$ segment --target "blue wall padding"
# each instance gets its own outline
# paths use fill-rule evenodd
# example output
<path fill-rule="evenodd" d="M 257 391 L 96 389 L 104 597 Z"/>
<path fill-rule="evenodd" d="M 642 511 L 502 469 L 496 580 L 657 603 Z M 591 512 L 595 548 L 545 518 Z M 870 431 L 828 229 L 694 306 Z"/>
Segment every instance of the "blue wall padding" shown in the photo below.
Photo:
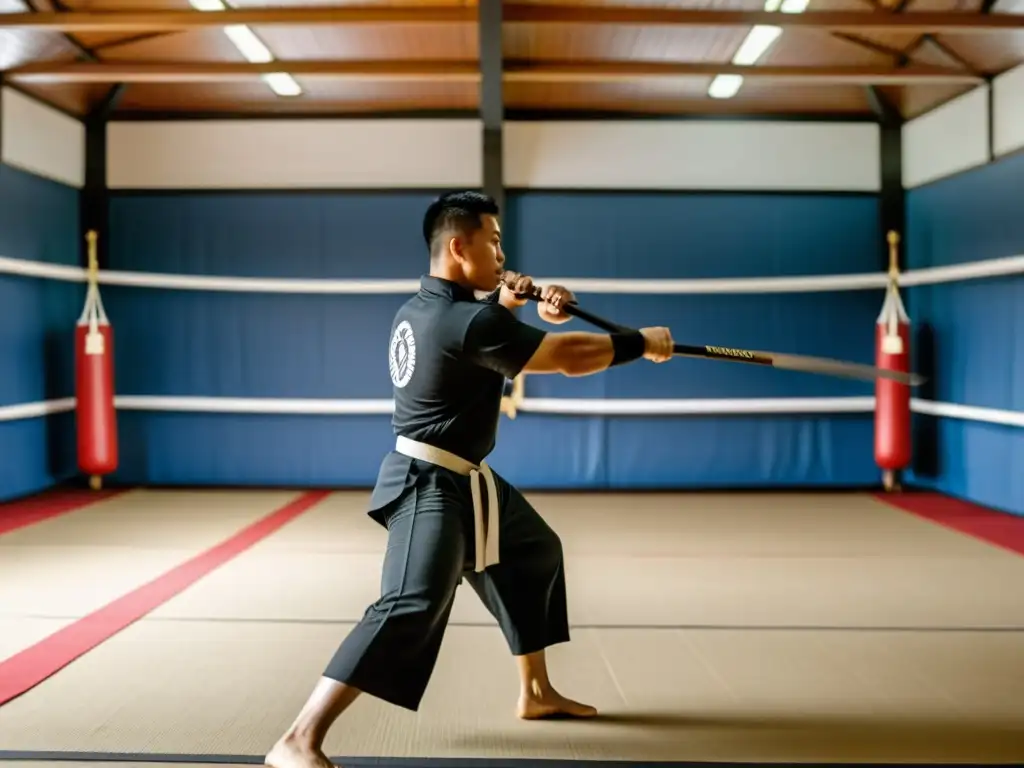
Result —
<path fill-rule="evenodd" d="M 66 412 L 42 417 L 0 422 L 0 456 L 4 457 L 0 465 L 0 502 L 18 498 L 45 490 L 73 475 L 76 465 L 75 425 L 73 412 Z"/>
<path fill-rule="evenodd" d="M 77 284 L 0 274 L 0 364 L 4 373 L 0 377 L 0 406 L 12 405 L 72 396 L 74 392 L 74 329 L 84 296 L 84 289 Z"/>
<path fill-rule="evenodd" d="M 877 201 L 873 196 L 528 194 L 512 195 L 504 232 L 512 266 L 539 276 L 557 275 L 657 277 L 764 276 L 878 271 L 880 254 Z M 301 296 L 108 288 L 103 295 L 118 338 L 118 392 L 129 395 L 307 398 L 388 398 L 391 393 L 385 354 L 391 320 L 404 295 Z M 504 421 L 493 463 L 507 477 L 526 486 L 551 488 L 815 485 L 856 485 L 874 483 L 870 415 L 689 417 L 647 418 L 523 414 L 515 422 Z M 114 269 L 232 276 L 416 279 L 428 266 L 419 226 L 430 194 L 149 193 L 113 195 L 110 263 Z M 121 412 L 122 482 L 368 485 L 393 440 L 388 416 L 276 416 Z M 772 296 L 584 296 L 587 305 L 624 323 L 671 325 L 681 340 L 870 360 L 880 291 Z M 809 397 L 871 394 L 870 385 L 726 363 L 683 360 L 660 366 L 640 364 L 591 378 L 529 377 L 527 395 L 535 397 L 662 398 Z"/>
<path fill-rule="evenodd" d="M 607 439 L 609 444 L 608 485 L 615 488 L 688 486 L 747 487 L 796 486 L 856 486 L 877 483 L 878 472 L 869 449 L 874 428 L 870 416 L 856 415 L 797 415 L 713 416 L 672 419 L 649 417 L 638 419 L 619 418 L 610 422 Z"/>
<path fill-rule="evenodd" d="M 112 193 L 110 204 L 110 269 L 120 270 L 245 277 L 270 277 L 316 279 L 411 279 L 428 269 L 428 256 L 421 232 L 423 213 L 434 196 L 422 193 L 276 193 L 253 192 L 191 193 Z"/>
<path fill-rule="evenodd" d="M 1024 186 L 1024 154 L 1016 154 L 987 165 L 911 190 L 907 194 L 907 235 L 906 252 L 908 268 L 916 269 L 1007 257 L 1024 253 L 1024 218 L 1021 214 L 1021 190 Z"/>
<path fill-rule="evenodd" d="M 920 396 L 929 400 L 1024 412 L 1024 275 L 914 287 L 906 292 L 907 307 L 915 327 L 914 353 L 918 366 L 933 377 Z M 1024 254 L 1024 218 L 1020 214 L 1020 189 L 1024 188 L 1024 156 L 1018 155 L 908 192 L 908 263 L 916 269 Z M 914 481 L 952 495 L 1017 514 L 1024 514 L 1024 429 L 920 414 L 915 416 Z"/>
<path fill-rule="evenodd" d="M 391 384 L 387 367 L 387 349 L 392 319 L 406 295 L 301 295 L 159 290 L 109 286 L 104 292 L 106 309 L 117 335 L 116 373 L 118 393 L 132 395 L 305 398 L 391 398 Z"/>
<path fill-rule="evenodd" d="M 85 293 L 80 284 L 0 274 L 0 407 L 73 396 L 74 392 L 74 328 Z M 0 163 L 0 256 L 67 265 L 78 265 L 80 257 L 77 190 Z M 44 489 L 74 473 L 74 419 L 70 414 L 0 422 L 0 501 Z"/>
<path fill-rule="evenodd" d="M 999 409 L 1024 411 L 1024 275 L 914 287 L 909 290 L 908 304 L 915 326 L 924 327 L 934 336 L 934 378 L 930 385 L 933 400 Z"/>
<path fill-rule="evenodd" d="M 861 449 L 871 436 L 871 420 L 860 416 L 749 416 L 680 418 L 552 416 L 523 413 L 513 422 L 503 420 L 498 447 L 489 460 L 496 471 L 525 487 L 550 489 L 817 486 L 858 486 L 874 482 L 877 475 L 870 452 Z M 119 412 L 121 465 L 113 480 L 123 483 L 284 486 L 365 486 L 375 479 L 381 456 L 394 445 L 388 415 L 320 416 Z"/>
<path fill-rule="evenodd" d="M 625 417 L 547 416 L 525 414 L 502 426 L 501 440 L 491 459 L 495 468 L 531 488 L 684 488 L 860 486 L 876 482 L 877 474 L 870 451 L 863 451 L 863 444 L 871 445 L 872 421 L 860 415 L 760 415 L 660 417 Z"/>
<path fill-rule="evenodd" d="M 406 295 L 313 296 L 159 290 L 109 286 L 104 291 L 106 309 L 117 331 L 117 387 L 121 394 L 243 397 L 388 398 L 392 393 L 385 359 L 392 317 Z M 879 295 L 852 293 L 808 294 L 785 298 L 780 296 L 724 297 L 580 297 L 586 306 L 614 318 L 686 329 L 685 341 L 828 356 L 870 362 Z M 593 377 L 530 376 L 530 394 L 538 397 L 719 398 L 872 395 L 871 384 L 734 363 L 682 359 L 661 365 L 639 363 Z M 523 318 L 536 325 L 542 325 L 532 304 L 523 310 Z M 576 320 L 561 329 L 591 329 Z"/>
<path fill-rule="evenodd" d="M 73 188 L 26 172 L 0 163 L 0 256 L 65 265 L 79 265 L 81 249 L 79 237 L 79 191 Z"/>
<path fill-rule="evenodd" d="M 881 291 L 864 291 L 761 295 L 637 295 L 579 294 L 580 305 L 600 316 L 634 327 L 667 325 L 678 342 L 696 345 L 710 344 L 739 348 L 830 357 L 872 363 L 874 326 L 883 298 Z M 642 363 L 618 367 L 598 376 L 575 378 L 545 375 L 528 378 L 530 393 L 536 397 L 711 398 L 826 397 L 873 395 L 872 384 L 729 362 L 682 358 L 663 364 Z M 596 328 L 574 318 L 560 329 L 592 331 Z M 523 319 L 542 327 L 532 304 L 524 309 Z"/>
<path fill-rule="evenodd" d="M 365 486 L 375 480 L 381 457 L 393 444 L 389 415 L 351 416 L 265 415 L 120 411 L 119 432 L 121 443 L 121 463 L 113 481 L 126 484 L 197 485 L 240 485 L 302 487 Z"/>
<path fill-rule="evenodd" d="M 880 270 L 884 243 L 880 237 L 879 201 L 875 195 L 857 194 L 816 195 L 791 194 L 703 194 L 551 192 L 527 192 L 510 195 L 504 233 L 514 269 L 542 277 L 634 278 L 659 279 L 795 276 L 873 272 Z"/>

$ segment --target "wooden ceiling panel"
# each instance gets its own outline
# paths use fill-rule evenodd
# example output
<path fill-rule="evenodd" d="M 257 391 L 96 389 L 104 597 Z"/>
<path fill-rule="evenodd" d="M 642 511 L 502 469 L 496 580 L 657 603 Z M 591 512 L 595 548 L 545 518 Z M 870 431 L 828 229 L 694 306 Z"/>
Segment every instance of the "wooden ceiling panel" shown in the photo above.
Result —
<path fill-rule="evenodd" d="M 227 4 L 235 8 L 286 8 L 290 6 L 307 7 L 341 7 L 356 6 L 361 7 L 376 6 L 394 8 L 423 6 L 476 7 L 476 0 L 297 0 L 293 2 L 289 0 L 224 0 Z"/>
<path fill-rule="evenodd" d="M 0 70 L 35 61 L 43 61 L 75 57 L 78 52 L 72 43 L 57 33 L 18 29 L 0 29 Z M 0 13 L 25 12 L 29 7 L 21 0 L 0 0 Z"/>
<path fill-rule="evenodd" d="M 916 12 L 977 12 L 980 8 L 983 0 L 879 0 L 879 4 L 883 7 L 905 14 L 912 14 Z M 862 36 L 886 46 L 902 50 L 908 49 L 920 40 L 921 35 L 915 32 L 901 33 L 886 33 L 866 32 Z M 902 11 L 898 10 L 902 5 Z"/>
<path fill-rule="evenodd" d="M 303 7 L 342 7 L 351 5 L 397 7 L 422 5 L 424 0 L 301 0 L 297 3 L 286 0 L 224 0 L 228 6 L 239 9 L 248 8 L 286 8 L 290 5 L 299 5 Z M 71 10 L 121 11 L 132 10 L 189 10 L 191 6 L 188 0 L 64 0 L 64 6 Z M 121 41 L 130 41 L 136 37 L 149 37 L 149 35 L 126 35 L 122 33 L 83 33 L 75 35 L 87 48 L 116 46 Z M 462 6 L 476 4 L 471 0 L 428 0 L 431 6 L 441 5 Z M 281 27 L 276 33 L 292 34 L 301 37 L 304 32 L 316 32 L 317 29 L 303 30 L 292 27 Z M 349 34 L 372 29 L 363 26 L 347 28 Z M 476 30 L 468 25 L 471 34 Z M 266 30 L 260 28 L 255 31 L 262 33 Z"/>
<path fill-rule="evenodd" d="M 825 113 L 846 113 L 858 116 L 870 113 L 863 89 L 855 86 L 791 86 L 782 91 L 762 83 L 747 81 L 737 96 L 728 100 L 715 100 L 706 96 L 708 80 L 700 78 L 691 78 L 686 81 L 673 81 L 671 87 L 664 81 L 628 84 L 580 84 L 566 85 L 517 83 L 506 86 L 507 109 L 557 109 L 635 113 L 700 114 L 797 114 L 811 111 Z"/>
<path fill-rule="evenodd" d="M 806 66 L 814 64 L 825 66 L 886 66 L 892 63 L 893 57 L 858 43 L 817 30 L 788 29 L 784 31 L 761 59 L 761 63 L 782 66 Z"/>
<path fill-rule="evenodd" d="M 117 11 L 164 10 L 187 9 L 191 7 L 188 0 L 62 0 L 61 4 L 68 10 L 83 11 Z"/>
<path fill-rule="evenodd" d="M 937 39 L 968 61 L 984 71 L 1002 72 L 1024 62 L 1024 32 L 1001 32 L 997 34 L 985 35 L 965 35 L 949 34 L 937 36 Z"/>
<path fill-rule="evenodd" d="M 695 112 L 707 107 L 706 89 L 709 81 L 705 78 L 692 78 L 685 81 L 676 81 L 673 92 L 666 91 L 663 83 L 636 83 L 631 85 L 582 83 L 578 84 L 508 83 L 505 88 L 506 109 L 541 110 L 553 109 L 562 110 L 597 111 L 632 113 L 676 113 Z"/>
<path fill-rule="evenodd" d="M 506 83 L 509 108 L 595 109 L 627 112 L 788 113 L 836 112 L 861 115 L 869 112 L 864 86 L 783 82 L 749 78 L 736 98 L 719 102 L 706 96 L 709 77 L 661 78 L 644 75 L 641 79 L 622 78 L 612 82 Z M 474 109 L 480 87 L 473 83 L 404 82 L 300 77 L 305 93 L 294 99 L 279 98 L 254 75 L 250 80 L 218 83 L 139 84 L 128 87 L 121 107 L 127 110 L 303 113 L 432 109 Z M 505 57 L 527 64 L 537 60 L 643 63 L 728 63 L 751 27 L 706 27 L 671 25 L 515 23 L 505 25 Z M 940 35 L 935 43 L 913 30 L 905 34 L 834 33 L 824 30 L 790 28 L 784 31 L 758 65 L 788 67 L 890 67 L 905 59 L 914 64 L 968 69 L 975 65 L 985 73 L 1000 71 L 1024 61 L 1024 32 Z M 474 63 L 479 58 L 477 25 L 468 22 L 448 24 L 375 23 L 310 25 L 269 24 L 252 28 L 288 72 L 290 62 L 317 60 L 443 60 Z M 80 58 L 75 39 L 107 62 L 243 62 L 242 56 L 220 26 L 183 31 L 77 35 L 72 39 L 58 32 L 0 31 L 0 66 L 7 67 L 46 60 Z M 884 0 L 811 0 L 810 10 L 870 12 L 881 7 L 908 17 L 919 11 L 977 13 L 983 0 Z M 536 4 L 555 2 L 579 7 L 620 6 L 733 10 L 762 10 L 765 0 L 524 0 Z M 354 5 L 411 6 L 446 4 L 452 7 L 474 6 L 478 0 L 227 0 L 236 8 L 341 7 Z M 916 115 L 971 87 L 966 85 L 888 87 L 883 92 L 909 116 Z M 81 11 L 182 10 L 190 8 L 189 0 L 60 0 L 56 7 Z M 33 92 L 67 110 L 80 114 L 105 93 L 108 86 L 32 85 Z M 1024 0 L 1002 0 L 998 8 L 1024 14 Z M 24 0 L 0 0 L 0 10 L 25 11 Z M 55 0 L 32 0 L 34 9 L 53 12 Z"/>
<path fill-rule="evenodd" d="M 101 101 L 109 91 L 110 86 L 105 84 L 43 84 L 17 84 L 18 89 L 66 113 L 79 117 L 85 117 L 95 105 Z"/>
<path fill-rule="evenodd" d="M 474 24 L 390 24 L 388 25 L 326 26 L 303 29 L 283 26 L 253 28 L 255 32 L 275 55 L 283 60 L 298 59 L 343 59 L 382 60 L 386 59 L 449 60 L 475 60 L 479 59 L 478 34 Z"/>
<path fill-rule="evenodd" d="M 118 112 L 135 111 L 287 114 L 468 109 L 476 109 L 478 102 L 478 89 L 474 84 L 456 83 L 373 83 L 357 84 L 323 80 L 300 81 L 305 93 L 297 98 L 278 98 L 261 80 L 247 82 L 205 84 L 200 90 L 189 84 L 132 85 L 126 89 L 119 105 Z"/>
<path fill-rule="evenodd" d="M 505 57 L 519 59 L 526 58 L 555 59 L 570 61 L 608 59 L 613 60 L 698 62 L 703 61 L 728 61 L 746 36 L 747 29 L 740 27 L 674 27 L 670 26 L 553 24 L 508 23 L 504 31 Z M 761 10 L 765 0 L 629 0 L 625 3 L 614 0 L 559 0 L 559 4 L 583 7 L 614 5 L 699 9 L 744 10 Z M 545 4 L 551 0 L 525 0 L 529 4 Z"/>
<path fill-rule="evenodd" d="M 62 0 L 63 9 L 78 11 L 174 10 L 191 9 L 190 3 L 186 0 Z M 124 40 L 132 39 L 135 35 L 130 36 L 123 33 L 77 33 L 73 36 L 85 47 L 91 49 L 100 48 Z"/>
<path fill-rule="evenodd" d="M 16 30 L 0 30 L 0 70 L 33 62 L 75 58 L 78 52 L 73 45 L 59 35 Z"/>
<path fill-rule="evenodd" d="M 254 26 L 253 31 L 277 57 L 283 59 L 387 59 L 391 58 L 469 60 L 478 60 L 477 30 L 474 24 L 416 24 L 340 25 L 321 25 L 302 28 L 290 25 Z M 77 35 L 84 45 L 98 48 L 101 58 L 152 60 L 157 61 L 186 60 L 237 60 L 236 49 L 220 27 L 182 32 L 142 34 L 133 36 L 90 34 Z M 423 0 L 302 0 L 301 6 L 339 7 L 349 5 L 377 5 L 395 7 L 422 4 Z M 131 9 L 188 9 L 188 0 L 136 0 Z M 125 9 L 124 0 L 73 0 L 74 8 L 97 10 Z M 268 0 L 226 0 L 234 8 L 287 7 L 287 2 Z M 430 0 L 430 5 L 469 5 L 469 0 Z"/>
<path fill-rule="evenodd" d="M 101 59 L 113 61 L 153 61 L 157 62 L 174 61 L 245 61 L 244 57 L 221 28 L 205 28 L 188 31 L 165 33 L 102 49 L 98 53 Z"/>
<path fill-rule="evenodd" d="M 913 86 L 884 86 L 879 88 L 885 98 L 908 120 L 921 115 L 962 94 L 972 90 L 972 86 L 956 85 L 915 85 Z"/>
<path fill-rule="evenodd" d="M 257 27 L 252 30 L 275 56 L 282 61 L 312 59 L 365 60 L 411 59 L 416 60 L 460 60 L 475 61 L 479 58 L 476 30 L 470 25 L 405 25 L 339 26 L 300 28 L 283 26 Z M 99 54 L 102 59 L 125 61 L 242 61 L 243 57 L 221 28 L 209 28 L 156 35 L 125 43 L 100 49 Z"/>
<path fill-rule="evenodd" d="M 702 61 L 728 61 L 746 36 L 744 28 L 662 28 L 619 27 L 608 25 L 546 25 L 510 24 L 504 30 L 505 57 L 520 59 L 524 58 L 555 59 L 570 61 L 604 59 L 616 60 L 697 62 Z"/>
<path fill-rule="evenodd" d="M 644 103 L 661 104 L 684 102 L 708 101 L 706 94 L 710 79 L 705 77 L 688 77 L 659 80 L 634 81 L 630 83 L 542 83 L 512 82 L 505 85 L 506 107 L 530 109 L 570 108 L 599 109 L 627 105 L 633 106 Z"/>
<path fill-rule="evenodd" d="M 745 109 L 754 112 L 841 113 L 868 114 L 870 110 L 865 87 L 859 85 L 831 84 L 780 83 L 748 78 L 735 98 L 731 100 L 743 105 Z"/>
<path fill-rule="evenodd" d="M 761 10 L 764 4 L 763 0 L 521 0 L 522 5 L 543 5 L 556 4 L 562 6 L 587 7 L 600 7 L 604 6 L 683 9 L 753 10 Z"/>

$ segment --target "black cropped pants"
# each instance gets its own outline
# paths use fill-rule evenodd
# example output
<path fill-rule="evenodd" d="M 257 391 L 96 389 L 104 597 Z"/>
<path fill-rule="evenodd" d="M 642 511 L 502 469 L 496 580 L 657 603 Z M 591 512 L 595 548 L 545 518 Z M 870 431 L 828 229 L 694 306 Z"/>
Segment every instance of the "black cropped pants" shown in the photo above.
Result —
<path fill-rule="evenodd" d="M 433 671 L 459 584 L 464 577 L 495 618 L 513 655 L 525 655 L 569 640 L 566 587 L 561 540 L 516 488 L 494 473 L 500 504 L 499 563 L 478 574 L 474 570 L 473 510 L 469 479 L 425 462 L 408 459 L 409 472 L 393 494 L 395 498 L 370 514 L 388 528 L 388 542 L 383 565 L 381 597 L 366 610 L 360 622 L 346 637 L 327 666 L 324 675 L 402 708 L 417 710 Z"/>

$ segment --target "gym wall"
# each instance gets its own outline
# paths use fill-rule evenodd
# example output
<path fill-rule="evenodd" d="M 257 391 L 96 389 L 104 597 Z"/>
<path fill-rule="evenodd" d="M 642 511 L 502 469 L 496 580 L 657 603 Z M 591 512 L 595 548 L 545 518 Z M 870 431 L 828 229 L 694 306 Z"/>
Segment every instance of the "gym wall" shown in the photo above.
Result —
<path fill-rule="evenodd" d="M 0 496 L 0 501 L 38 491 L 75 474 L 74 420 L 64 399 L 74 396 L 73 328 L 85 292 L 74 283 L 0 273 Z M 81 124 L 6 87 L 0 93 L 0 258 L 31 260 L 48 264 L 75 265 L 80 264 L 79 196 L 84 174 L 84 133 Z"/>
<path fill-rule="evenodd" d="M 824 292 L 785 294 L 662 294 L 658 286 L 668 280 L 741 277 L 809 276 L 877 271 L 882 253 L 878 214 L 878 128 L 869 124 L 649 122 L 576 124 L 522 123 L 507 128 L 510 197 L 508 229 L 515 262 L 524 272 L 544 278 L 602 278 L 618 281 L 654 280 L 654 291 L 633 294 L 579 293 L 580 301 L 597 313 L 634 326 L 667 324 L 683 342 L 871 359 L 874 317 L 880 305 L 877 292 Z M 823 398 L 872 394 L 863 384 L 718 362 L 679 359 L 663 366 L 633 365 L 588 378 L 527 377 L 527 395 L 541 398 L 592 399 L 595 413 L 627 400 L 648 401 L 645 415 L 575 415 L 555 421 L 573 451 L 545 476 L 539 464 L 534 476 L 546 484 L 578 472 L 586 486 L 648 487 L 814 485 L 856 485 L 875 481 L 870 452 L 872 430 L 870 414 L 723 414 L 710 403 L 705 414 L 670 416 L 659 414 L 658 401 L 685 399 L 754 402 L 777 398 Z M 500 447 L 502 461 L 511 463 L 524 447 L 511 443 Z M 536 418 L 538 431 L 551 432 L 547 419 Z"/>
<path fill-rule="evenodd" d="M 108 183 L 111 188 L 109 269 L 229 277 L 405 281 L 397 292 L 318 295 L 104 287 L 105 305 L 117 332 L 117 386 L 120 397 L 216 398 L 209 410 L 120 410 L 122 483 L 364 485 L 373 483 L 381 455 L 394 444 L 384 404 L 391 394 L 385 356 L 391 317 L 428 265 L 419 225 L 425 205 L 439 190 L 480 186 L 480 127 L 476 121 L 272 121 L 112 123 L 108 132 Z M 648 279 L 791 276 L 878 272 L 885 260 L 878 215 L 879 132 L 871 123 L 525 122 L 506 125 L 506 246 L 512 267 L 542 280 L 583 278 Z M 493 466 L 525 487 L 849 486 L 875 483 L 871 413 L 759 413 L 756 404 L 775 398 L 815 399 L 872 395 L 869 385 L 722 363 L 682 360 L 663 366 L 638 365 L 589 379 L 527 376 L 527 396 L 590 408 L 584 413 L 525 413 L 504 422 Z M 683 340 L 870 360 L 881 291 L 727 295 L 666 294 L 655 290 L 619 297 L 580 290 L 580 301 L 625 323 L 670 325 Z M 711 402 L 705 414 L 658 416 L 663 397 L 752 402 L 750 414 L 724 414 Z M 250 412 L 310 398 L 364 403 L 368 412 L 318 415 Z M 643 399 L 647 415 L 611 415 L 608 407 Z M 233 400 L 229 414 L 222 398 L 266 398 L 261 404 Z"/>
<path fill-rule="evenodd" d="M 1024 222 L 1020 204 L 1024 175 L 1024 66 L 996 78 L 992 86 L 979 88 L 905 126 L 904 174 L 907 191 L 907 258 L 910 269 L 950 266 L 1024 255 Z M 915 327 L 915 353 L 920 366 L 934 376 L 922 399 L 1005 412 L 1024 412 L 1024 274 L 987 280 L 969 280 L 909 288 L 907 306 Z M 974 419 L 918 413 L 915 417 L 915 457 L 912 481 L 971 501 L 1024 515 L 1024 428 Z"/>

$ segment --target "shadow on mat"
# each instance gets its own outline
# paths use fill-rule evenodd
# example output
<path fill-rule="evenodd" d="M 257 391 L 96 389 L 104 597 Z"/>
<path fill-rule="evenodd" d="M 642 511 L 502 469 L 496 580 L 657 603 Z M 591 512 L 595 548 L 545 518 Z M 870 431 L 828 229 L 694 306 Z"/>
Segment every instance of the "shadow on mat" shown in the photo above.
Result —
<path fill-rule="evenodd" d="M 633 760 L 704 759 L 712 755 L 734 760 L 755 754 L 766 759 L 875 759 L 974 760 L 993 759 L 1024 761 L 1024 715 L 1014 720 L 970 721 L 944 717 L 893 717 L 892 713 L 875 715 L 828 716 L 751 713 L 709 715 L 654 711 L 642 712 L 611 712 L 586 720 L 561 720 L 537 721 L 515 731 L 515 743 L 531 751 L 541 751 L 549 746 L 558 750 L 578 736 L 590 759 L 629 759 Z M 454 737 L 460 747 L 482 749 L 498 755 L 509 742 L 509 732 L 490 733 L 478 731 Z"/>

